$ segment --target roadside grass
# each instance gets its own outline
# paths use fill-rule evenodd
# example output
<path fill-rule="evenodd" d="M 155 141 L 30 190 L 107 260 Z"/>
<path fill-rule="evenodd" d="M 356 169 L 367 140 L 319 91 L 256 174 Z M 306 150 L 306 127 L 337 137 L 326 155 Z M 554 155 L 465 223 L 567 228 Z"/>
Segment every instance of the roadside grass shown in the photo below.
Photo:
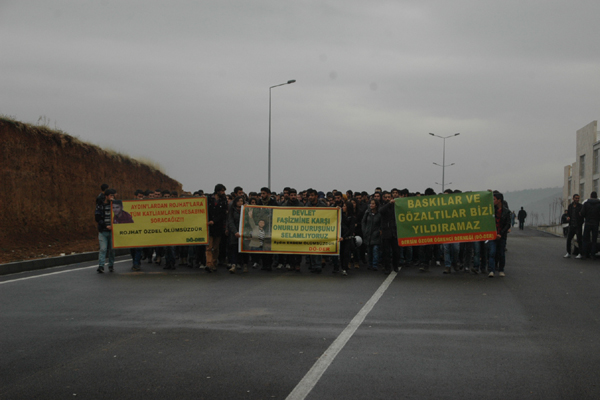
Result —
<path fill-rule="evenodd" d="M 26 123 L 19 121 L 13 116 L 9 116 L 0 114 L 0 123 L 6 123 L 12 125 L 20 131 L 26 130 L 32 132 L 54 136 L 65 142 L 84 147 L 89 147 L 93 148 L 101 154 L 105 154 L 114 159 L 124 162 L 128 162 L 134 165 L 146 166 L 151 170 L 165 174 L 164 169 L 160 164 L 146 157 L 133 157 L 127 154 L 117 150 L 109 146 L 102 147 L 91 142 L 81 140 L 79 137 L 70 135 L 57 127 L 55 122 L 55 128 L 50 128 L 50 119 L 45 116 L 40 116 L 36 124 Z"/>

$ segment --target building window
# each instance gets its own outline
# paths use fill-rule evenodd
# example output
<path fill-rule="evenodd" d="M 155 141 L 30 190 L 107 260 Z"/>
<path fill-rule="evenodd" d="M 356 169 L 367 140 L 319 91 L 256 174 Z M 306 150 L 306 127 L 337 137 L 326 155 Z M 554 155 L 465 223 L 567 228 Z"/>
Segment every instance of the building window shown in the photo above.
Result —
<path fill-rule="evenodd" d="M 585 154 L 580 156 L 579 170 L 579 174 L 580 178 L 584 178 L 585 176 Z"/>
<path fill-rule="evenodd" d="M 584 190 L 585 185 L 584 183 L 580 183 L 579 192 L 580 197 L 584 199 L 585 199 Z"/>
<path fill-rule="evenodd" d="M 594 152 L 593 171 L 594 174 L 598 174 L 599 172 L 599 149 L 595 149 Z"/>
<path fill-rule="evenodd" d="M 599 181 L 600 180 L 597 179 L 593 180 L 593 191 L 597 193 L 598 193 L 598 187 Z"/>

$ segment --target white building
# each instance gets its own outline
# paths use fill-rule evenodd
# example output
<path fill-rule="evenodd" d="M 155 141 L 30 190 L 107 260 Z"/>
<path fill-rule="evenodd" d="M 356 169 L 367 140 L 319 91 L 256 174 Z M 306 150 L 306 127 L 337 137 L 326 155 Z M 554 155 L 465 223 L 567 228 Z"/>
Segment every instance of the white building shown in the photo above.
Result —
<path fill-rule="evenodd" d="M 576 132 L 576 161 L 571 165 L 564 166 L 564 174 L 563 193 L 562 197 L 565 208 L 572 200 L 573 194 L 579 194 L 582 201 L 590 197 L 591 191 L 599 192 L 600 168 L 600 134 L 597 121 L 593 121 Z"/>

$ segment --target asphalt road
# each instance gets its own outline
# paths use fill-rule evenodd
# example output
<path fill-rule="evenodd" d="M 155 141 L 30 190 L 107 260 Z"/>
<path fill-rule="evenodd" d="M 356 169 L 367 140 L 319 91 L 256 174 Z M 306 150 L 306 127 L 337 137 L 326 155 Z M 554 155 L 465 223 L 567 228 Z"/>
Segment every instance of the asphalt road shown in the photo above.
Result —
<path fill-rule="evenodd" d="M 425 274 L 411 267 L 390 276 L 362 269 L 345 278 L 326 271 L 322 274 L 251 270 L 249 274 L 207 273 L 181 268 L 167 273 L 153 265 L 136 274 L 129 270 L 129 260 L 116 265 L 116 273 L 96 274 L 93 262 L 0 277 L 0 399 L 166 399 L 283 399 L 288 398 L 327 399 L 600 399 L 600 369 L 599 310 L 600 262 L 564 259 L 564 239 L 528 230 L 509 236 L 505 279 L 459 273 L 444 275 L 440 266 Z"/>

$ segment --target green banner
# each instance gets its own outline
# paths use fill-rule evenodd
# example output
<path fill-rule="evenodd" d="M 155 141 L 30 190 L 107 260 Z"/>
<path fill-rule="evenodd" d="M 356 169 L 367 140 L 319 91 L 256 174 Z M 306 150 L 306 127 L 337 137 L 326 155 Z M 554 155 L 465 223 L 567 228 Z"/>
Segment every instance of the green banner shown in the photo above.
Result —
<path fill-rule="evenodd" d="M 399 246 L 415 246 L 431 244 L 492 240 L 496 239 L 496 227 L 492 192 L 485 191 L 427 196 L 420 196 L 395 199 L 395 209 L 398 240 Z"/>

